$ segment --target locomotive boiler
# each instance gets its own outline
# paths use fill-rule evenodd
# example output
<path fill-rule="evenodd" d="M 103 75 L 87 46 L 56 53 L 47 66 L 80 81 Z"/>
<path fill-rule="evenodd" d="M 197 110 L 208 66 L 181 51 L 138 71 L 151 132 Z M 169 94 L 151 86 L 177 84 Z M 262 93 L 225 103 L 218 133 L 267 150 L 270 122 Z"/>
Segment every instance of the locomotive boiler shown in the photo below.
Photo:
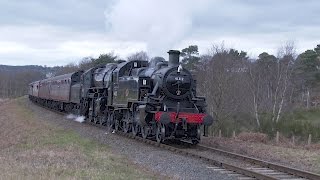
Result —
<path fill-rule="evenodd" d="M 161 59 L 155 59 L 150 62 L 141 60 L 123 61 L 116 63 L 110 63 L 103 66 L 92 68 L 84 72 L 81 71 L 52 78 L 60 83 L 60 78 L 65 78 L 61 80 L 67 84 L 63 87 L 63 92 L 68 92 L 73 97 L 64 98 L 64 101 L 59 101 L 59 98 L 52 99 L 50 94 L 46 97 L 35 97 L 34 93 L 43 94 L 42 91 L 51 92 L 49 88 L 54 86 L 48 85 L 45 89 L 40 86 L 36 93 L 31 92 L 34 88 L 35 83 L 30 84 L 30 96 L 33 101 L 39 101 L 48 106 L 54 104 L 54 108 L 58 107 L 60 110 L 77 113 L 86 117 L 86 121 L 108 127 L 111 131 L 121 131 L 135 135 L 140 135 L 144 138 L 153 138 L 159 142 L 171 139 L 175 139 L 187 141 L 197 144 L 200 140 L 200 127 L 203 125 L 208 126 L 213 123 L 213 118 L 205 112 L 206 102 L 204 97 L 197 96 L 196 87 L 196 82 L 191 73 L 179 63 L 180 52 L 176 50 L 169 50 L 169 61 L 165 61 Z M 57 84 L 54 93 L 59 95 L 59 84 Z M 52 80 L 47 79 L 43 81 L 50 85 Z M 43 84 L 41 81 L 36 83 Z"/>

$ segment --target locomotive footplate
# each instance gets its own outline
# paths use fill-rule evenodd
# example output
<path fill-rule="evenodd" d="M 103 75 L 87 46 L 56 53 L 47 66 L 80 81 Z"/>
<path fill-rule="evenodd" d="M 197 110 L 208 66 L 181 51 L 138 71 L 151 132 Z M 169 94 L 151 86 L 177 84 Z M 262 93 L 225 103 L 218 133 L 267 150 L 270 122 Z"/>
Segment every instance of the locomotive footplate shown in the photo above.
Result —
<path fill-rule="evenodd" d="M 161 118 L 161 123 L 167 124 L 171 122 L 172 123 L 182 123 L 183 126 L 186 127 L 186 124 L 202 124 L 203 122 L 203 120 L 206 115 L 207 114 L 201 113 L 197 113 L 179 112 L 180 113 L 172 112 L 167 112 L 159 111 L 155 113 L 155 119 L 158 123 L 159 122 Z"/>

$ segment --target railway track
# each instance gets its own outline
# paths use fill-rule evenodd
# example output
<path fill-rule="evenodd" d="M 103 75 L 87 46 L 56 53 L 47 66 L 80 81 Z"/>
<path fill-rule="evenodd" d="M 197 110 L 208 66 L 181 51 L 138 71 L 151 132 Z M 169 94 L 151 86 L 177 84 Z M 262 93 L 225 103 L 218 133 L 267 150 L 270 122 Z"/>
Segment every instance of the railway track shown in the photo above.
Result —
<path fill-rule="evenodd" d="M 283 179 L 290 180 L 304 180 L 302 179 L 320 180 L 320 175 L 305 171 L 296 169 L 281 165 L 265 161 L 247 156 L 234 153 L 215 148 L 210 147 L 203 145 L 198 145 L 193 148 L 186 148 L 176 147 L 172 145 L 164 144 L 160 144 L 155 141 L 148 139 L 144 139 L 138 136 L 134 136 L 130 133 L 125 133 L 121 131 L 117 131 L 115 134 L 129 138 L 134 139 L 141 142 L 168 150 L 178 154 L 186 155 L 187 156 L 200 159 L 212 165 L 207 167 L 213 170 L 213 171 L 217 171 L 242 180 L 256 179 L 269 180 Z M 215 159 L 213 154 L 218 154 L 230 158 L 232 158 L 245 162 L 247 166 L 241 166 Z M 211 157 L 197 152 L 198 150 L 203 151 L 209 151 L 212 153 Z M 85 122 L 97 127 L 106 129 L 106 127 L 101 125 L 96 124 L 89 122 Z M 66 113 L 58 111 L 42 106 L 40 106 L 46 109 L 65 115 Z"/>
<path fill-rule="evenodd" d="M 242 160 L 254 165 L 254 166 L 247 168 L 257 172 L 260 172 L 274 177 L 280 179 L 286 179 L 303 178 L 307 179 L 318 180 L 320 179 L 320 175 L 310 172 L 301 170 L 294 168 L 273 163 L 259 159 L 239 154 L 230 152 L 223 150 L 203 145 L 198 145 L 198 148 L 206 150 L 223 155 L 224 155 L 237 159 Z"/>
<path fill-rule="evenodd" d="M 276 180 L 276 179 L 297 180 L 307 179 L 318 180 L 320 179 L 320 175 L 309 172 L 296 169 L 272 163 L 246 156 L 222 150 L 198 144 L 196 148 L 191 148 L 193 151 L 190 151 L 187 147 L 186 149 L 172 146 L 165 144 L 160 144 L 152 140 L 142 138 L 138 136 L 134 136 L 130 134 L 121 132 L 116 132 L 116 134 L 137 140 L 137 141 L 156 146 L 176 153 L 186 155 L 191 157 L 198 158 L 212 165 L 208 167 L 214 171 L 217 171 L 242 180 L 251 179 Z M 211 152 L 220 154 L 227 157 L 231 157 L 245 162 L 250 165 L 245 167 L 243 166 L 239 166 L 212 158 L 207 156 L 202 155 L 194 151 L 199 150 L 199 149 L 206 150 Z"/>

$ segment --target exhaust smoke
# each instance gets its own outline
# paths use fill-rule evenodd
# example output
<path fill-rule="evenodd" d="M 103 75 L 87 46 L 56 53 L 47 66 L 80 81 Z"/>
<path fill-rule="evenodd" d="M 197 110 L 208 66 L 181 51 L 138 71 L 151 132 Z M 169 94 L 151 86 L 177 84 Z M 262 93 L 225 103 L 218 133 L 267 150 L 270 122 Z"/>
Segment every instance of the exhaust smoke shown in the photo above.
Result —
<path fill-rule="evenodd" d="M 80 116 L 72 114 L 69 114 L 65 117 L 68 119 L 75 120 L 73 121 L 80 122 L 81 123 L 85 121 L 85 116 Z"/>

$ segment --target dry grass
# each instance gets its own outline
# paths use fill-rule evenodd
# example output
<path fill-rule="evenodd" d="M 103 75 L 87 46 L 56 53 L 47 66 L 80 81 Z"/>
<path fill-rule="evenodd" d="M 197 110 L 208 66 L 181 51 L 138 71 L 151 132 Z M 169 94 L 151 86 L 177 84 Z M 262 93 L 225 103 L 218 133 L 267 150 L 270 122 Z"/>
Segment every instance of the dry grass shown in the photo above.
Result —
<path fill-rule="evenodd" d="M 139 168 L 121 156 L 115 154 L 105 145 L 99 144 L 94 141 L 80 137 L 79 135 L 73 132 L 59 129 L 42 121 L 35 119 L 31 111 L 23 105 L 23 99 L 14 100 L 0 107 L 0 179 L 139 179 L 154 179 L 155 175 Z"/>
<path fill-rule="evenodd" d="M 254 142 L 265 143 L 268 141 L 268 136 L 266 134 L 260 133 L 247 132 L 244 132 L 240 133 L 237 137 L 237 139 L 244 141 L 250 142 Z"/>

